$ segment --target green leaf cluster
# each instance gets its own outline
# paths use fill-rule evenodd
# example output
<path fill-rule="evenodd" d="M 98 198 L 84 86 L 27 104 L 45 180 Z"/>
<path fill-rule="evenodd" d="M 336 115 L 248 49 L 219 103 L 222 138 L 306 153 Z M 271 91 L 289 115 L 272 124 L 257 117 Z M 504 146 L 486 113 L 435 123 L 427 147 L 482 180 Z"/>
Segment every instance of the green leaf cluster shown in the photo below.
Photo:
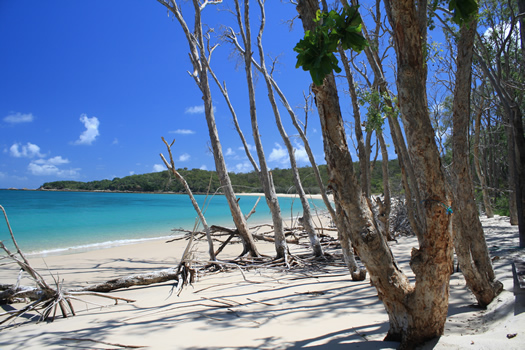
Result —
<path fill-rule="evenodd" d="M 439 7 L 446 7 L 448 4 L 448 10 L 452 13 L 452 17 L 446 20 L 450 20 L 458 25 L 462 25 L 465 21 L 469 21 L 473 16 L 478 15 L 479 5 L 477 0 L 433 0 L 429 6 L 428 15 L 428 24 L 430 29 L 433 30 L 435 29 L 435 23 L 434 18 L 436 11 Z"/>
<path fill-rule="evenodd" d="M 478 12 L 478 2 L 475 0 L 450 0 L 449 5 L 449 10 L 453 12 L 452 21 L 459 25 L 466 21 L 470 20 L 472 16 L 476 15 Z"/>
<path fill-rule="evenodd" d="M 377 131 L 382 129 L 384 122 L 384 116 L 395 118 L 397 118 L 399 114 L 395 99 L 392 99 L 389 94 L 385 93 L 381 94 L 376 89 L 357 89 L 358 101 L 361 106 L 369 105 L 368 106 L 366 114 L 367 119 L 366 124 L 366 131 L 369 132 L 373 130 Z"/>
<path fill-rule="evenodd" d="M 302 67 L 304 71 L 309 71 L 313 81 L 318 86 L 322 85 L 324 78 L 333 71 L 341 72 L 341 68 L 338 65 L 338 60 L 334 54 L 337 50 L 340 44 L 344 50 L 351 49 L 358 52 L 362 51 L 368 44 L 361 32 L 362 26 L 362 20 L 358 10 L 358 6 L 345 6 L 340 14 L 334 10 L 327 12 L 322 12 L 318 10 L 314 21 L 318 24 L 313 31 L 306 31 L 304 38 L 300 40 L 293 50 L 298 53 L 296 68 Z"/>

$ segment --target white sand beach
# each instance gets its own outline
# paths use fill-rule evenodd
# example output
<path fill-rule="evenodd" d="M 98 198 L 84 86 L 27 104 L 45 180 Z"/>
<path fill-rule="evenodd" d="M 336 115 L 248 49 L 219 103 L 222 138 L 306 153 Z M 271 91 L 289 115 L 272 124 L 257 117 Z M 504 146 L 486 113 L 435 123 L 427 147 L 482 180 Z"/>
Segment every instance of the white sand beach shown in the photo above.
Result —
<path fill-rule="evenodd" d="M 0 330 L 0 349 L 120 349 L 124 346 L 142 346 L 151 349 L 395 349 L 399 343 L 381 341 L 388 330 L 388 319 L 383 307 L 368 279 L 362 282 L 352 282 L 341 261 L 336 260 L 328 264 L 321 264 L 316 268 L 307 263 L 301 269 L 263 268 L 199 275 L 193 285 L 186 286 L 179 296 L 170 295 L 174 282 L 170 282 L 115 291 L 111 295 L 137 300 L 131 304 L 93 297 L 82 297 L 96 305 L 78 301 L 74 303 L 78 315 L 65 319 L 59 317 L 53 322 L 38 323 L 19 317 L 18 324 Z M 504 283 L 505 289 L 486 311 L 473 307 L 475 300 L 466 288 L 461 273 L 454 273 L 451 279 L 451 299 L 445 335 L 424 347 L 424 349 L 522 349 L 525 342 L 525 304 L 523 295 L 515 296 L 513 292 L 512 258 L 524 252 L 517 249 L 518 241 L 517 228 L 508 225 L 508 218 L 497 217 L 493 219 L 482 219 L 498 278 Z M 30 258 L 30 263 L 52 283 L 51 273 L 68 289 L 133 274 L 144 273 L 176 266 L 186 245 L 186 240 L 166 244 L 164 239 L 137 244 L 67 255 Z M 414 237 L 401 237 L 391 244 L 401 267 L 407 274 L 410 249 L 418 243 Z M 0 283 L 16 283 L 18 268 L 13 264 L 3 265 L 0 274 Z M 220 259 L 233 258 L 241 252 L 241 245 L 230 245 L 219 255 Z M 274 256 L 273 244 L 259 241 L 257 245 L 261 253 Z M 206 242 L 200 242 L 195 258 L 206 260 Z M 306 253 L 305 247 L 290 245 L 291 254 Z M 1 305 L 4 310 L 23 307 L 23 304 Z M 30 281 L 25 277 L 20 284 L 30 285 Z M 326 247 L 327 252 L 337 254 L 335 250 Z"/>

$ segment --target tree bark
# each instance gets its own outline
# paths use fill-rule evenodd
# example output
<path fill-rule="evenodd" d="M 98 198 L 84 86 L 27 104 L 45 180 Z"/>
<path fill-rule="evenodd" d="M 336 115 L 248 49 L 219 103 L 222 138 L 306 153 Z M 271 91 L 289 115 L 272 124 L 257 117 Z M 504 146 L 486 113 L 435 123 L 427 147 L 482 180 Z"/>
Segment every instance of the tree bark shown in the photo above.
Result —
<path fill-rule="evenodd" d="M 360 181 L 363 194 L 368 198 L 370 198 L 370 149 L 365 142 L 365 140 L 362 129 L 362 123 L 360 110 L 353 75 L 348 63 L 348 59 L 343 49 L 339 46 L 339 52 L 344 69 L 352 102 L 352 108 L 354 119 L 354 129 L 357 143 L 360 173 Z"/>
<path fill-rule="evenodd" d="M 516 104 L 512 107 L 511 114 L 513 126 L 513 130 L 515 153 L 514 163 L 516 168 L 515 172 L 516 176 L 515 183 L 515 188 L 516 204 L 518 216 L 519 234 L 519 240 L 520 248 L 525 248 L 525 134 L 523 124 L 523 118 L 520 107 Z"/>
<path fill-rule="evenodd" d="M 515 100 L 512 93 L 513 84 L 506 84 L 505 78 L 502 71 L 501 64 L 498 60 L 496 65 L 499 70 L 497 72 L 488 62 L 492 61 L 482 41 L 479 47 L 483 52 L 486 57 L 475 51 L 479 63 L 483 71 L 489 79 L 506 113 L 508 120 L 512 127 L 512 137 L 508 141 L 514 143 L 515 150 L 515 154 L 510 153 L 510 162 L 514 162 L 515 169 L 514 174 L 515 191 L 514 195 L 516 199 L 520 247 L 525 247 L 525 133 L 523 123 L 523 116 L 519 105 Z M 502 53 L 503 48 L 499 48 L 498 54 Z M 499 54 L 496 59 L 500 59 Z"/>
<path fill-rule="evenodd" d="M 496 280 L 478 213 L 475 200 L 472 178 L 470 173 L 468 135 L 469 130 L 470 114 L 471 72 L 474 41 L 477 25 L 477 18 L 461 26 L 457 47 L 456 80 L 455 85 L 453 107 L 453 162 L 452 171 L 453 175 L 454 215 L 453 220 L 455 249 L 459 264 L 467 285 L 475 296 L 480 306 L 485 308 L 502 291 L 503 285 Z"/>
<path fill-rule="evenodd" d="M 172 0 L 156 0 L 173 13 L 179 22 L 184 32 L 190 47 L 190 58 L 195 72 L 191 74 L 202 93 L 204 102 L 206 120 L 208 128 L 211 146 L 213 151 L 216 170 L 225 196 L 229 205 L 234 223 L 238 230 L 243 242 L 243 255 L 248 254 L 255 256 L 259 256 L 255 243 L 252 236 L 249 231 L 248 226 L 238 204 L 227 170 L 223 154 L 215 121 L 211 92 L 208 80 L 208 61 L 206 56 L 202 30 L 201 13 L 205 6 L 201 8 L 197 0 L 193 0 L 195 14 L 194 33 L 191 32 L 184 19 L 177 3 Z"/>
<path fill-rule="evenodd" d="M 438 152 L 434 140 L 426 103 L 426 71 L 422 56 L 423 51 L 421 39 L 426 37 L 426 25 L 421 18 L 426 15 L 426 6 L 417 13 L 410 3 L 399 4 L 396 0 L 396 4 L 385 3 L 389 7 L 398 49 L 398 65 L 400 69 L 398 80 L 402 107 L 405 114 L 414 113 L 406 117 L 414 131 L 404 130 L 410 135 L 409 142 L 411 154 L 414 158 L 420 190 L 425 199 L 425 222 L 419 250 L 415 248 L 412 253 L 411 266 L 416 276 L 416 286 L 411 286 L 407 278 L 398 268 L 384 237 L 375 226 L 366 200 L 362 195 L 353 170 L 352 160 L 348 149 L 335 81 L 333 74 L 328 75 L 321 86 L 314 87 L 323 136 L 325 155 L 330 175 L 330 186 L 333 190 L 336 203 L 341 206 L 341 215 L 345 215 L 351 223 L 350 235 L 357 252 L 370 273 L 371 283 L 375 286 L 389 316 L 390 324 L 387 340 L 401 340 L 401 348 L 411 348 L 443 333 L 448 307 L 449 277 L 452 270 L 452 242 L 449 232 L 450 218 L 445 209 L 435 203 L 447 202 L 445 185 Z M 300 0 L 297 7 L 305 30 L 313 30 L 315 14 L 319 7 L 317 0 Z M 414 96 L 414 101 L 409 101 L 408 96 Z"/>
<path fill-rule="evenodd" d="M 450 232 L 450 216 L 445 208 L 449 203 L 446 189 L 445 176 L 442 170 L 440 156 L 434 138 L 434 131 L 430 122 L 426 92 L 427 69 L 423 46 L 426 42 L 427 32 L 426 1 L 397 0 L 397 1 L 385 0 L 385 6 L 392 29 L 397 57 L 397 82 L 399 105 L 404 122 L 409 154 L 413 164 L 420 197 L 424 206 L 424 215 L 421 219 L 421 231 L 420 248 L 412 251 L 411 266 L 416 276 L 416 286 L 413 294 L 408 297 L 412 311 L 416 314 L 409 322 L 410 329 L 407 334 L 401 334 L 404 344 L 421 342 L 440 335 L 443 333 L 448 308 L 449 278 L 452 271 L 452 240 Z M 428 301 L 432 299 L 432 307 L 428 307 Z M 388 333 L 393 336 L 400 336 L 400 334 Z"/>
<path fill-rule="evenodd" d="M 394 240 L 395 238 L 391 235 L 389 222 L 391 210 L 391 197 L 389 177 L 388 168 L 388 153 L 385 141 L 383 136 L 382 131 L 377 132 L 377 137 L 378 137 L 382 155 L 382 163 L 383 185 L 383 201 L 379 200 L 380 204 L 379 217 L 379 221 L 383 222 L 383 229 L 387 240 Z"/>
<path fill-rule="evenodd" d="M 508 179 L 509 201 L 509 217 L 511 225 L 517 225 L 519 224 L 517 204 L 517 196 L 515 195 L 516 191 L 516 180 L 517 174 L 515 156 L 516 153 L 515 148 L 515 143 L 511 141 L 514 139 L 513 132 L 513 127 L 509 123 L 504 127 L 507 133 L 508 141 L 508 148 L 507 152 L 509 175 Z"/>
<path fill-rule="evenodd" d="M 285 238 L 284 229 L 280 208 L 273 181 L 267 165 L 258 127 L 255 94 L 253 82 L 251 40 L 251 29 L 249 21 L 249 1 L 244 1 L 244 24 L 243 24 L 239 0 L 235 0 L 235 5 L 238 22 L 245 49 L 242 53 L 244 59 L 246 76 L 249 96 L 250 116 L 253 136 L 261 170 L 259 174 L 265 194 L 266 200 L 271 213 L 274 228 L 276 255 L 277 258 L 287 258 L 288 250 Z"/>
<path fill-rule="evenodd" d="M 266 67 L 263 47 L 262 42 L 262 38 L 265 22 L 265 17 L 264 4 L 262 0 L 258 0 L 261 13 L 261 24 L 257 40 L 257 44 L 259 52 L 260 65 L 261 71 L 265 79 L 268 93 L 268 97 L 273 111 L 277 127 L 282 138 L 288 153 L 292 170 L 293 179 L 296 190 L 301 202 L 303 209 L 302 223 L 304 228 L 308 235 L 314 256 L 318 257 L 323 256 L 323 250 L 312 220 L 310 206 L 301 182 L 297 165 L 294 148 L 283 126 L 277 105 L 270 76 Z M 246 0 L 245 3 L 250 3 Z"/>
<path fill-rule="evenodd" d="M 336 224 L 338 232 L 338 238 L 341 244 L 344 260 L 354 281 L 363 281 L 366 277 L 366 269 L 361 269 L 357 264 L 348 232 L 349 227 L 349 223 L 340 223 L 338 218 L 346 218 L 343 216 L 338 216 L 329 199 L 312 151 L 305 133 L 298 122 L 298 118 L 288 102 L 285 96 L 273 78 L 270 77 L 273 86 L 290 116 L 293 124 L 301 137 L 314 172 L 315 177 L 320 189 L 323 200 L 334 223 Z"/>
<path fill-rule="evenodd" d="M 407 148 L 401 128 L 398 120 L 387 114 L 392 139 L 395 149 L 402 174 L 402 180 L 405 193 L 406 204 L 408 209 L 408 217 L 412 228 L 419 240 L 421 236 L 420 228 L 423 226 L 421 221 L 424 216 L 424 211 L 421 198 L 417 189 L 417 183 L 412 162 L 409 156 Z M 388 88 L 388 83 L 384 75 L 382 64 L 377 50 L 373 50 L 370 46 L 364 49 L 365 54 L 374 74 L 374 79 L 378 84 L 381 94 L 391 94 Z M 364 37 L 369 41 L 377 40 L 369 35 L 365 23 L 362 23 L 362 30 Z M 391 108 L 396 107 L 392 104 L 391 99 L 386 101 L 387 106 Z M 347 0 L 340 0 L 344 5 L 348 3 Z M 358 4 L 358 1 L 352 0 L 354 6 Z M 381 16 L 376 16 L 378 22 Z"/>
<path fill-rule="evenodd" d="M 473 145 L 473 159 L 475 170 L 481 186 L 483 200 L 485 211 L 487 218 L 493 218 L 494 215 L 491 202 L 487 187 L 485 174 L 482 170 L 480 163 L 481 162 L 480 151 L 480 144 L 481 122 L 481 117 L 483 113 L 484 105 L 484 99 L 480 107 L 478 112 L 476 114 L 474 134 Z"/>

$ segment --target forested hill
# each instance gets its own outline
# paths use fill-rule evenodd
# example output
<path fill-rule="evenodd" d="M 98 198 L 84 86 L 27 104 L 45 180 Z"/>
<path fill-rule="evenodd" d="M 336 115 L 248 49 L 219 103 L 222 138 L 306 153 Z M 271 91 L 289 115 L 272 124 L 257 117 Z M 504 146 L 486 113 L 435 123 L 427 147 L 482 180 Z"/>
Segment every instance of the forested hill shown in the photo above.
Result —
<path fill-rule="evenodd" d="M 70 181 L 58 181 L 44 183 L 39 189 L 46 190 L 70 190 L 93 191 L 120 191 L 143 192 L 185 192 L 182 184 L 167 171 L 128 176 L 111 180 L 103 180 L 86 182 Z M 194 193 L 206 193 L 211 180 L 210 192 L 214 192 L 220 185 L 216 173 L 212 171 L 185 168 L 177 170 L 185 179 Z M 235 192 L 241 193 L 263 192 L 257 174 L 253 171 L 249 173 L 229 173 Z M 277 193 L 295 193 L 293 182 L 291 169 L 273 169 L 272 174 Z M 307 193 L 316 194 L 320 192 L 316 182 L 315 176 L 311 167 L 304 167 L 299 170 L 304 189 Z M 400 172 L 397 160 L 391 160 L 389 164 L 389 173 L 393 194 L 401 190 Z M 373 168 L 372 179 L 372 193 L 382 193 L 382 180 L 381 165 L 379 160 Z M 319 169 L 325 185 L 328 179 L 326 165 L 320 165 Z M 356 162 L 354 166 L 357 174 L 359 170 Z"/>

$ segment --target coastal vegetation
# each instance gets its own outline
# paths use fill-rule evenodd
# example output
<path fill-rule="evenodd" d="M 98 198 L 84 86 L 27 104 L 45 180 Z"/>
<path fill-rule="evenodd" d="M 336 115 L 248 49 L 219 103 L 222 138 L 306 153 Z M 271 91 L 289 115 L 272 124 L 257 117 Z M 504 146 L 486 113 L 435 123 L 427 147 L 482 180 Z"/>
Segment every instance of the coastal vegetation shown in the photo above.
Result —
<path fill-rule="evenodd" d="M 39 189 L 46 190 L 69 190 L 92 191 L 118 191 L 141 192 L 170 192 L 181 193 L 185 191 L 182 184 L 174 179 L 167 170 L 153 173 L 131 175 L 126 177 L 86 182 L 62 180 L 44 183 Z M 215 192 L 219 190 L 220 186 L 216 173 L 209 170 L 180 168 L 176 170 L 186 179 L 192 192 L 197 193 Z M 263 193 L 259 179 L 254 171 L 246 173 L 229 173 L 235 192 L 240 193 Z M 291 169 L 283 169 L 275 168 L 271 170 L 277 193 L 295 193 Z M 315 179 L 312 167 L 300 167 L 299 172 L 305 191 L 311 194 L 319 194 L 319 188 Z M 401 173 L 397 160 L 390 160 L 389 165 L 389 177 L 392 184 L 394 194 L 402 194 Z M 382 174 L 380 166 L 374 166 L 371 175 L 371 185 L 372 193 L 379 194 L 383 192 L 382 181 Z M 326 165 L 319 165 L 319 171 L 326 186 L 328 179 Z M 355 163 L 356 171 L 358 171 L 358 163 Z"/>

